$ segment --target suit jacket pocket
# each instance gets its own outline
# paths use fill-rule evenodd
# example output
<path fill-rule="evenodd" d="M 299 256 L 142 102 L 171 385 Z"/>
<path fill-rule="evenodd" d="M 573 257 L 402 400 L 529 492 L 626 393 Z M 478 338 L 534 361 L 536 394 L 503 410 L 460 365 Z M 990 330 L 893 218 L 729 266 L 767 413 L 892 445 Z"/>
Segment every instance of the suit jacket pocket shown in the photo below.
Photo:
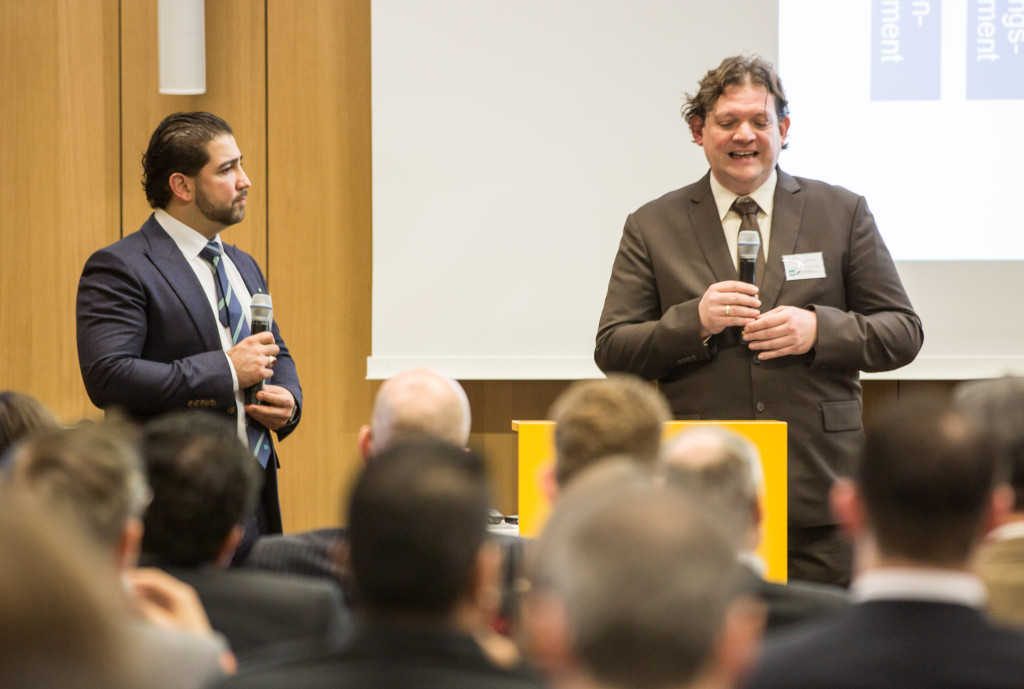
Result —
<path fill-rule="evenodd" d="M 860 430 L 862 426 L 862 416 L 861 403 L 858 399 L 839 402 L 822 402 L 823 422 L 824 430 L 831 432 Z"/>

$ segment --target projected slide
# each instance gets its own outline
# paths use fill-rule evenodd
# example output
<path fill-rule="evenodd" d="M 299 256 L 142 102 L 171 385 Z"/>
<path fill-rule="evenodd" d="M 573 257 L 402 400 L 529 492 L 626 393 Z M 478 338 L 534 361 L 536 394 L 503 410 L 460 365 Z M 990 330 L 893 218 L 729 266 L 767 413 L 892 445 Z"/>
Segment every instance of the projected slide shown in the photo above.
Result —
<path fill-rule="evenodd" d="M 1024 184 L 1024 166 L 1020 162 L 1024 116 L 1024 0 L 833 0 L 779 0 L 779 69 L 790 101 L 792 124 L 780 164 L 787 172 L 837 183 L 865 196 L 896 260 L 1024 260 L 1023 222 L 1017 208 Z"/>

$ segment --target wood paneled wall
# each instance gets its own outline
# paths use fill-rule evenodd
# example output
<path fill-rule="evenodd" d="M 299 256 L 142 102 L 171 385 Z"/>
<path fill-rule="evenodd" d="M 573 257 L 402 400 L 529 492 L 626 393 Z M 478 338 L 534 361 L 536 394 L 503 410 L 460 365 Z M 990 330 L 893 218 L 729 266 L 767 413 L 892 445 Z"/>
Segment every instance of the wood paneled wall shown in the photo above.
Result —
<path fill-rule="evenodd" d="M 354 445 L 359 427 L 369 417 L 377 384 L 365 380 L 365 361 L 370 352 L 372 257 L 370 67 L 370 0 L 215 0 L 206 2 L 207 93 L 199 96 L 161 96 L 157 91 L 156 0 L 0 0 L 0 72 L 6 92 L 0 102 L 0 164 L 5 179 L 0 191 L 0 389 L 19 389 L 40 398 L 66 421 L 99 414 L 86 397 L 77 367 L 73 302 L 81 268 L 90 253 L 137 229 L 150 212 L 141 189 L 141 156 L 158 121 L 171 112 L 204 109 L 218 113 L 232 124 L 252 186 L 246 221 L 224 235 L 257 257 L 267 274 L 275 303 L 275 314 L 297 362 L 305 397 L 303 422 L 282 446 L 281 492 L 287 530 L 294 531 L 337 523 L 347 487 L 360 465 Z M 512 419 L 542 419 L 566 381 L 474 381 L 465 383 L 475 416 L 471 444 L 485 453 L 492 469 L 496 507 L 506 513 L 516 512 L 516 438 L 509 425 Z M 947 395 L 952 383 L 903 383 L 865 382 L 865 415 L 869 418 L 886 402 L 908 393 Z"/>

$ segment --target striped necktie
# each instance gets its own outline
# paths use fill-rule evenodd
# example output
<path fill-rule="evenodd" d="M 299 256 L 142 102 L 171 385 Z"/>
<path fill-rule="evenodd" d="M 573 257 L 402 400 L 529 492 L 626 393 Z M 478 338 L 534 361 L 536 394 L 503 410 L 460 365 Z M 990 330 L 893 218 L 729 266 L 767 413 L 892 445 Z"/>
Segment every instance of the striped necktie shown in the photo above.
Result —
<path fill-rule="evenodd" d="M 243 315 L 240 303 L 231 287 L 224 264 L 221 260 L 221 248 L 215 241 L 209 241 L 199 255 L 210 264 L 213 270 L 218 302 L 217 306 L 219 320 L 224 327 L 228 328 L 231 335 L 232 345 L 250 336 L 250 328 Z M 266 468 L 270 454 L 270 441 L 267 429 L 253 419 L 246 417 L 246 431 L 250 448 L 262 467 Z"/>

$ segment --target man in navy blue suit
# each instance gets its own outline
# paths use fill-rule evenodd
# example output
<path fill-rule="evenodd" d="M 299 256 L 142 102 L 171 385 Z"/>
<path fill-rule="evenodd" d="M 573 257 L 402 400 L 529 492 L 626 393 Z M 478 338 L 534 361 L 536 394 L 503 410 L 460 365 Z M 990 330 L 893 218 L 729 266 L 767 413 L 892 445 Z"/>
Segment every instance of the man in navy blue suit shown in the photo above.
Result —
<path fill-rule="evenodd" d="M 85 386 L 92 402 L 103 409 L 118 408 L 140 421 L 174 409 L 201 408 L 234 419 L 240 435 L 251 447 L 263 442 L 263 451 L 253 453 L 264 469 L 264 485 L 260 500 L 246 526 L 246 545 L 259 533 L 278 533 L 282 528 L 276 481 L 277 458 L 269 431 L 283 439 L 299 422 L 302 398 L 296 368 L 275 323 L 270 331 L 248 336 L 251 295 L 269 291 L 257 261 L 237 247 L 221 244 L 220 231 L 244 219 L 247 193 L 251 183 L 242 168 L 242 157 L 229 124 L 215 115 L 199 112 L 173 114 L 164 119 L 153 134 L 143 160 L 143 183 L 149 203 L 155 210 L 140 230 L 93 254 L 85 265 L 78 289 L 76 318 L 79 361 Z M 244 404 L 245 388 L 267 379 L 258 404 Z M 211 261 L 210 252 L 220 256 Z"/>

